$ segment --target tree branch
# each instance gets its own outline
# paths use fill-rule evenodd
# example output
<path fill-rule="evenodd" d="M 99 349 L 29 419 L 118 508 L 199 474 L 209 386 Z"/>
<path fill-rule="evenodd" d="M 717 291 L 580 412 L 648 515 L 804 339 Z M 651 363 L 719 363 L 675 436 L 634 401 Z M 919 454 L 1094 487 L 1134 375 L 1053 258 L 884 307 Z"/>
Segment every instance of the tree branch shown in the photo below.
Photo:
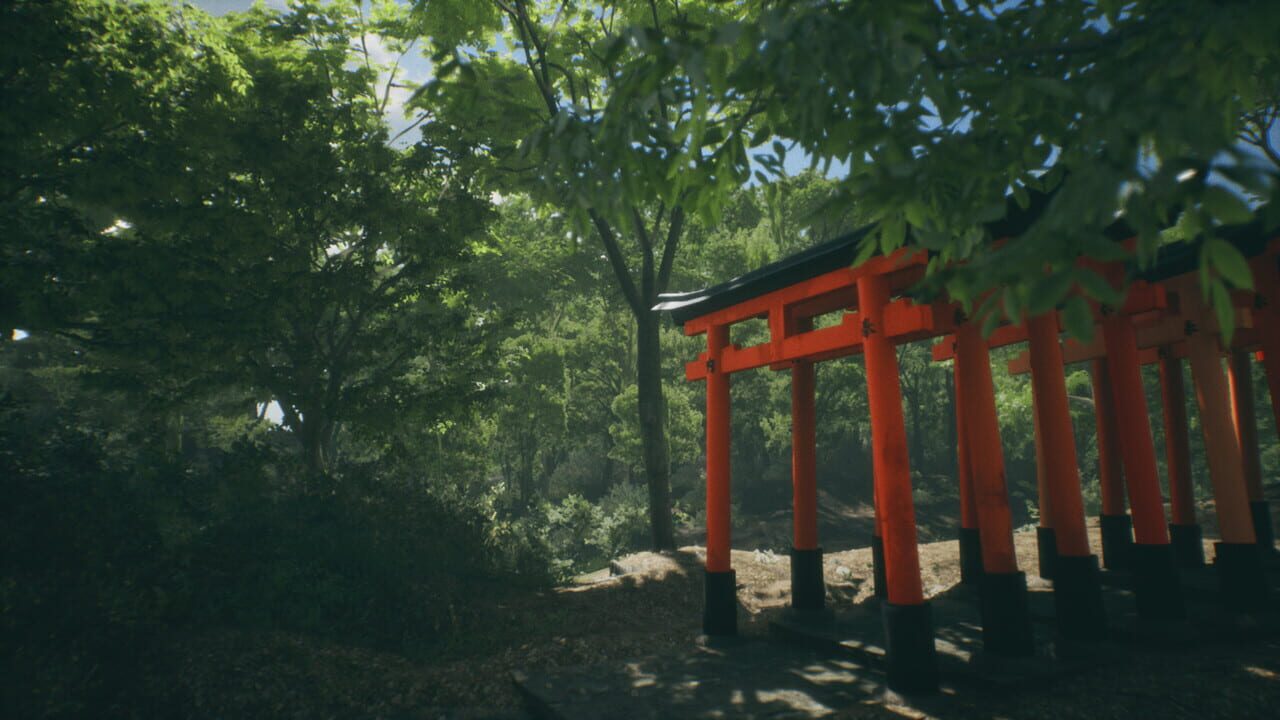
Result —
<path fill-rule="evenodd" d="M 619 283 L 625 300 L 637 316 L 648 309 L 643 304 L 617 242 L 616 234 L 606 220 L 593 209 L 587 211 L 605 249 L 607 258 Z"/>
<path fill-rule="evenodd" d="M 684 209 L 681 204 L 677 204 L 672 211 L 668 227 L 667 236 L 663 249 L 663 254 L 659 268 L 656 289 L 659 294 L 667 291 L 672 273 L 677 247 L 681 238 L 685 216 Z"/>

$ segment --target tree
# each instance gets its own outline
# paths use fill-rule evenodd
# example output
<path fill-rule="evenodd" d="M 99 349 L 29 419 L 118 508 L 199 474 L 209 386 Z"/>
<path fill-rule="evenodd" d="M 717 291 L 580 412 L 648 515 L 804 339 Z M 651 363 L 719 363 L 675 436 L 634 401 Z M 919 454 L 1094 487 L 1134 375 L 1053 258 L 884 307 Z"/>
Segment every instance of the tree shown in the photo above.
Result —
<path fill-rule="evenodd" d="M 419 27 L 436 51 L 439 79 L 418 97 L 425 146 L 469 149 L 482 161 L 474 166 L 497 191 L 528 193 L 558 208 L 601 244 L 620 293 L 636 323 L 637 406 L 655 549 L 674 548 L 668 447 L 662 379 L 659 316 L 650 309 L 670 283 L 690 207 L 714 207 L 723 201 L 728 189 L 747 179 L 742 144 L 716 144 L 713 135 L 750 122 L 750 103 L 731 103 L 709 119 L 703 108 L 688 111 L 690 78 L 679 72 L 664 77 L 631 106 L 628 125 L 608 122 L 604 113 L 624 66 L 651 51 L 652 39 L 681 33 L 692 24 L 718 23 L 745 17 L 757 3 L 628 1 L 594 3 L 544 0 L 433 0 L 417 3 Z M 695 168 L 673 173 L 670 158 L 705 154 Z M 604 145 L 627 148 L 613 155 L 600 152 Z"/>
<path fill-rule="evenodd" d="M 1065 305 L 1067 323 L 1076 334 L 1089 335 L 1091 323 L 1085 299 L 1068 295 L 1077 286 L 1104 303 L 1117 302 L 1117 291 L 1075 262 L 1081 254 L 1105 261 L 1132 259 L 1145 266 L 1162 242 L 1162 230 L 1176 223 L 1201 246 L 1202 283 L 1225 321 L 1229 321 L 1228 287 L 1250 287 L 1249 271 L 1238 253 L 1218 236 L 1223 226 L 1248 222 L 1259 215 L 1256 203 L 1277 193 L 1276 168 L 1242 145 L 1273 117 L 1257 109 L 1274 102 L 1278 60 L 1272 40 L 1280 30 L 1280 8 L 1268 3 L 967 3 L 926 0 L 887 4 L 816 1 L 775 5 L 748 22 L 732 20 L 650 37 L 647 53 L 621 70 L 604 121 L 632 127 L 633 106 L 670 77 L 689 78 L 690 127 L 702 131 L 701 116 L 749 99 L 759 110 L 750 146 L 775 136 L 784 141 L 757 158 L 766 168 L 778 166 L 789 142 L 820 163 L 847 163 L 842 185 L 879 226 L 863 248 L 864 256 L 910 244 L 935 254 L 923 291 L 942 291 L 967 304 L 979 302 L 989 324 Z M 992 244 L 986 224 L 1006 217 L 1010 197 L 1032 212 L 1034 221 L 1017 242 Z M 1120 212 L 1139 240 L 1131 251 L 1104 239 L 1102 231 Z M 623 156 L 629 131 L 619 130 L 602 153 Z M 690 157 L 669 157 L 668 172 L 683 172 Z M 1274 226 L 1279 211 L 1269 202 L 1261 220 Z M 749 167 L 746 156 L 733 155 L 739 174 Z M 1049 201 L 1032 207 L 1033 191 Z M 731 172 L 707 180 L 730 183 Z"/>
<path fill-rule="evenodd" d="M 90 253 L 120 228 L 104 233 L 119 217 L 110 206 L 122 202 L 138 205 L 156 190 L 176 194 L 189 187 L 193 169 L 160 159 L 173 156 L 148 150 L 159 145 L 170 151 L 182 147 L 182 137 L 201 123 L 225 118 L 229 100 L 244 90 L 247 78 L 221 35 L 204 15 L 156 2 L 41 2 L 21 0 L 4 5 L 0 35 L 0 100 L 6 109 L 0 119 L 0 258 L 0 335 L 7 341 L 14 326 L 33 330 L 74 325 L 88 315 L 85 285 L 75 278 Z"/>
<path fill-rule="evenodd" d="M 369 30 L 356 3 L 297 3 L 284 15 L 261 9 L 215 22 L 193 10 L 148 3 L 88 3 L 88 11 L 55 2 L 68 44 L 40 39 L 39 52 L 58 51 L 75 61 L 39 67 L 50 76 L 12 75 L 5 95 L 29 91 L 41 108 L 67 86 L 77 101 L 44 136 L 6 135 L 4 144 L 19 150 L 8 195 L 15 211 L 20 296 L 12 325 L 65 335 L 115 364 L 118 374 L 136 383 L 164 387 L 170 403 L 231 387 L 260 402 L 278 401 L 314 479 L 332 471 L 341 422 L 357 420 L 368 434 L 387 430 L 396 422 L 437 419 L 458 396 L 471 394 L 470 361 L 484 346 L 463 334 L 468 311 L 459 282 L 471 235 L 485 219 L 487 203 L 470 194 L 465 178 L 450 175 L 445 159 L 392 150 L 382 115 L 387 93 L 361 39 Z M 170 54 L 177 69 L 140 70 L 128 57 L 139 34 L 154 33 L 148 52 Z M 14 31 L 39 35 L 49 8 L 23 3 L 14 12 Z M 204 55 L 217 63 L 183 62 Z M 53 233 L 52 248 L 40 236 Z"/>

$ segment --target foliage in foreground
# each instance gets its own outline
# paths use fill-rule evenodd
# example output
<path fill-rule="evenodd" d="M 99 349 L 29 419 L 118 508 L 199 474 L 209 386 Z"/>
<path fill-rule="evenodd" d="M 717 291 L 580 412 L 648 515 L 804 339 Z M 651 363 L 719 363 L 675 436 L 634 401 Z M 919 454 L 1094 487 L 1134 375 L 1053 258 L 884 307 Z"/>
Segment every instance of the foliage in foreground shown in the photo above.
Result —
<path fill-rule="evenodd" d="M 44 343 L 34 339 L 9 349 L 0 382 L 0 564 L 5 570 L 0 589 L 0 671 L 6 676 L 4 705 L 37 715 L 64 702 L 86 703 L 100 709 L 125 700 L 157 643 L 187 628 L 238 628 L 266 632 L 292 632 L 421 657 L 446 650 L 482 607 L 477 598 L 497 598 L 520 587 L 545 585 L 554 578 L 546 547 L 502 534 L 483 498 L 450 497 L 420 474 L 387 461 L 352 468 L 328 492 L 315 492 L 285 431 L 253 417 L 241 402 L 190 411 L 183 451 L 177 452 L 154 429 L 155 416 L 128 404 L 127 395 L 49 371 L 51 360 L 72 355 L 56 345 L 25 368 L 19 356 L 37 354 Z"/>

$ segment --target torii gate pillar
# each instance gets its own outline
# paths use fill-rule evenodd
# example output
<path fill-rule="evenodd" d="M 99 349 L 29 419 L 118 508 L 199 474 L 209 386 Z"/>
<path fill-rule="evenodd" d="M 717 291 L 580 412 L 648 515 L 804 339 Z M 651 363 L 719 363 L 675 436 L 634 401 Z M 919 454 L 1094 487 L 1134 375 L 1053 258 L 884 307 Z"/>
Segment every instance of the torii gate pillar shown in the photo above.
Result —
<path fill-rule="evenodd" d="M 959 359 L 957 339 L 957 358 L 954 364 L 954 400 L 956 412 L 957 466 L 960 506 L 960 528 L 958 534 L 961 584 L 979 584 L 983 573 L 982 551 L 974 486 L 974 450 L 971 446 L 969 422 L 967 418 L 969 400 Z"/>
<path fill-rule="evenodd" d="M 825 587 L 823 575 L 823 549 L 818 545 L 816 469 L 815 365 L 809 361 L 797 361 L 791 371 L 792 415 L 793 532 L 791 563 L 792 608 L 799 610 L 823 610 L 825 603 Z"/>
<path fill-rule="evenodd" d="M 884 309 L 889 299 L 889 284 L 884 276 L 868 275 L 857 282 L 858 305 L 863 318 L 863 345 L 869 410 L 872 420 L 873 468 L 881 536 L 884 546 L 887 599 L 881 606 L 885 628 L 889 687 L 900 692 L 934 691 L 939 685 L 931 606 L 924 598 L 920 573 L 905 424 L 902 408 L 896 351 L 886 332 Z"/>
<path fill-rule="evenodd" d="M 1110 371 L 1104 358 L 1094 358 L 1090 370 L 1097 433 L 1098 467 L 1101 502 L 1100 526 L 1101 532 L 1103 563 L 1107 569 L 1129 569 L 1133 542 L 1132 520 L 1126 510 L 1123 467 L 1120 455 L 1120 436 L 1114 402 Z"/>
<path fill-rule="evenodd" d="M 1142 377 L 1135 332 L 1129 316 L 1113 312 L 1103 318 L 1102 326 L 1106 345 L 1106 361 L 1110 376 L 1117 422 L 1120 426 L 1120 448 L 1132 512 L 1136 543 L 1132 547 L 1132 578 L 1138 613 L 1143 618 L 1168 620 L 1184 618 L 1185 611 L 1175 558 L 1169 540 Z"/>
<path fill-rule="evenodd" d="M 736 575 L 731 566 L 730 469 L 730 374 L 723 368 L 722 353 L 729 343 L 729 327 L 718 325 L 707 329 L 708 351 L 706 386 L 706 520 L 707 538 L 703 630 L 708 635 L 735 635 L 737 630 Z"/>
<path fill-rule="evenodd" d="M 1204 553 L 1201 528 L 1196 515 L 1190 468 L 1190 455 L 1185 393 L 1181 362 L 1173 353 L 1171 348 L 1166 346 L 1160 349 L 1159 363 L 1166 451 L 1166 459 L 1171 507 L 1170 537 L 1179 566 L 1186 568 L 1198 568 L 1204 566 Z"/>
<path fill-rule="evenodd" d="M 1228 364 L 1233 420 L 1242 455 L 1242 465 L 1257 542 L 1264 551 L 1273 551 L 1275 538 L 1269 504 L 1263 492 L 1257 425 L 1253 388 L 1251 353 L 1244 351 L 1234 351 L 1230 356 Z"/>
<path fill-rule="evenodd" d="M 1073 429 L 1067 398 L 1062 350 L 1059 342 L 1056 312 L 1029 318 L 1026 325 L 1038 427 L 1046 493 L 1051 499 L 1053 527 L 1057 553 L 1053 560 L 1055 611 L 1059 635 L 1065 639 L 1096 639 L 1106 634 L 1106 621 L 1102 599 L 1100 574 L 1097 557 L 1091 553 L 1085 523 Z"/>
<path fill-rule="evenodd" d="M 970 492 L 981 540 L 977 543 L 981 566 L 980 591 L 984 649 L 992 654 L 1004 656 L 1028 656 L 1034 653 L 1034 637 L 1032 633 L 1025 572 L 1019 572 L 1013 540 L 1012 524 L 988 349 L 979 329 L 971 323 L 965 323 L 956 332 L 956 395 L 965 399 L 963 421 L 968 449 Z"/>
<path fill-rule="evenodd" d="M 1229 391 L 1222 367 L 1219 344 L 1214 336 L 1193 328 L 1208 327 L 1208 310 L 1201 301 L 1199 288 L 1188 287 L 1181 295 L 1184 313 L 1189 321 L 1186 345 L 1202 421 L 1206 450 L 1222 541 L 1215 544 L 1215 564 L 1224 603 L 1235 610 L 1252 611 L 1263 609 L 1268 601 L 1269 589 L 1262 565 L 1262 553 L 1253 528 L 1238 442 L 1231 418 Z"/>

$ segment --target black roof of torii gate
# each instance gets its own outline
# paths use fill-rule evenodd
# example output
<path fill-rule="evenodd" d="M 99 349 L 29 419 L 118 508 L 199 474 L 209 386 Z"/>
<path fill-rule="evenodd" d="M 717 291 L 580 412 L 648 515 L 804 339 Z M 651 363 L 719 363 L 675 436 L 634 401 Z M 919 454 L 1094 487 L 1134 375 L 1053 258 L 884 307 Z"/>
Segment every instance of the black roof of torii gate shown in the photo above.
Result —
<path fill-rule="evenodd" d="M 876 226 L 871 224 L 839 237 L 774 262 L 722 283 L 699 290 L 661 294 L 652 310 L 670 312 L 674 322 L 678 324 L 838 269 L 851 266 L 858 252 L 858 245 Z M 1005 217 L 986 225 L 991 237 L 1019 237 L 1047 210 L 1054 193 L 1033 193 L 1027 207 L 1023 208 L 1011 199 Z M 1198 262 L 1198 246 L 1183 243 L 1162 248 L 1153 266 L 1139 275 L 1143 280 L 1156 281 L 1194 271 Z M 1236 246 L 1247 258 L 1261 253 L 1267 241 L 1267 229 L 1260 219 L 1246 225 L 1224 228 L 1219 234 Z M 1106 228 L 1103 234 L 1109 239 L 1119 242 L 1136 234 L 1121 217 Z"/>

